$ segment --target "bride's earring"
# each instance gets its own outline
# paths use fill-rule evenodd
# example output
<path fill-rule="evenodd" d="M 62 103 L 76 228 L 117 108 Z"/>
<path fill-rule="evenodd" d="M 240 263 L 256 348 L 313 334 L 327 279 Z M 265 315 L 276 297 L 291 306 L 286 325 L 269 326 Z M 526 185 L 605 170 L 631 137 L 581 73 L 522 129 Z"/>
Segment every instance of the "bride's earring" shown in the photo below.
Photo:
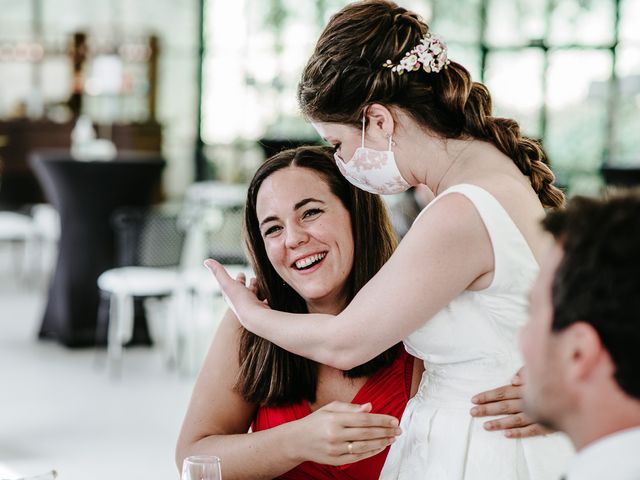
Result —
<path fill-rule="evenodd" d="M 388 133 L 385 136 L 389 142 L 388 149 L 391 150 L 391 147 L 397 145 L 393 138 L 392 134 Z"/>

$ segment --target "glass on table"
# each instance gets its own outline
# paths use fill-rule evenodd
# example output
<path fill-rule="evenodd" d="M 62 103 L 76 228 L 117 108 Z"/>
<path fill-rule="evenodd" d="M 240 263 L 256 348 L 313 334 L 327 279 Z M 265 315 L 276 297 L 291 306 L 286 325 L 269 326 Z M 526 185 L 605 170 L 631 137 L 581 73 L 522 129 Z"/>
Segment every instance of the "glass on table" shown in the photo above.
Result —
<path fill-rule="evenodd" d="M 183 464 L 181 480 L 222 480 L 221 472 L 220 461 L 218 457 L 209 455 L 188 456 L 183 462 Z"/>

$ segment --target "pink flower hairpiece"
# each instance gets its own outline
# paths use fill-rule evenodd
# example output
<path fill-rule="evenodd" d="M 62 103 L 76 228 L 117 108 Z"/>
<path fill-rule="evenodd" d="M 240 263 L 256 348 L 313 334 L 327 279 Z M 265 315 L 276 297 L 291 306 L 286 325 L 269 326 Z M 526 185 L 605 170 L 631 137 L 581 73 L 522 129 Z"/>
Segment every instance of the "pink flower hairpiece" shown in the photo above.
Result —
<path fill-rule="evenodd" d="M 418 45 L 404 55 L 398 64 L 393 64 L 389 59 L 382 66 L 390 69 L 401 76 L 404 72 L 418 71 L 421 67 L 427 73 L 435 72 L 439 72 L 451 62 L 447 57 L 447 47 L 443 40 L 437 36 L 430 33 L 426 33 Z"/>

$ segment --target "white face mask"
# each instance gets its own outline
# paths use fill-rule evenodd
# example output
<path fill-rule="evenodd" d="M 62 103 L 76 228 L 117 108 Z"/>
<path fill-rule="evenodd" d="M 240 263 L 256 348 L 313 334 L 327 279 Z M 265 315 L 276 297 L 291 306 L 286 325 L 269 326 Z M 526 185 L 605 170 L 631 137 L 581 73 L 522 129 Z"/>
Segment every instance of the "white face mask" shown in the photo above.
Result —
<path fill-rule="evenodd" d="M 354 153 L 350 161 L 346 163 L 335 152 L 334 157 L 339 169 L 345 178 L 353 185 L 368 192 L 376 194 L 395 194 L 406 190 L 411 187 L 404 179 L 399 171 L 391 148 L 393 140 L 390 134 L 389 139 L 389 144 L 387 152 L 364 147 L 365 127 L 365 119 L 363 115 L 362 128 L 362 145 Z"/>

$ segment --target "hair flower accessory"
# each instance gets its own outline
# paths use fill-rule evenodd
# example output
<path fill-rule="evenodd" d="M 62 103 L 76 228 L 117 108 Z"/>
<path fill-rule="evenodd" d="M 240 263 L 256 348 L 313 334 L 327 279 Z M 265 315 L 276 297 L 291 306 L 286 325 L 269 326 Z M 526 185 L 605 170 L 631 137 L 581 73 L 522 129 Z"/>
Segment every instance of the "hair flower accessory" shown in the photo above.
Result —
<path fill-rule="evenodd" d="M 382 67 L 389 68 L 400 76 L 405 72 L 415 71 L 422 69 L 428 73 L 438 73 L 450 63 L 447 54 L 448 50 L 446 45 L 441 38 L 428 32 L 421 40 L 419 44 L 405 54 L 398 64 L 394 64 L 391 60 L 387 60 Z"/>

